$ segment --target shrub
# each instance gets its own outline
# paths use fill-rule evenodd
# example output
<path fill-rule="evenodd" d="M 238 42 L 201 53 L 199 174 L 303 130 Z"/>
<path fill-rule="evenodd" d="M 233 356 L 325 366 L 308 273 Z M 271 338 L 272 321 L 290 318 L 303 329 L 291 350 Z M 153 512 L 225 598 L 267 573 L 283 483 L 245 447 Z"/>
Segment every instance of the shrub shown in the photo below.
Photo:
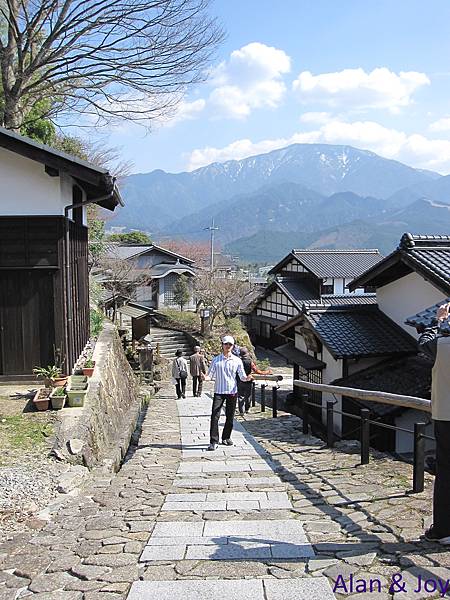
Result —
<path fill-rule="evenodd" d="M 104 317 L 103 313 L 94 309 L 90 309 L 90 324 L 91 336 L 98 337 L 103 328 L 103 323 Z"/>

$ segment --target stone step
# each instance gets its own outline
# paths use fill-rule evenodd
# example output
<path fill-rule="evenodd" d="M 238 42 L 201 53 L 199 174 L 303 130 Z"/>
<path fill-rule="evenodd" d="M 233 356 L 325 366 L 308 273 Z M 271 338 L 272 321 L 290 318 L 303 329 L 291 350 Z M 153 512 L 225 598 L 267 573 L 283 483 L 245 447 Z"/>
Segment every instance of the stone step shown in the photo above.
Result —
<path fill-rule="evenodd" d="M 254 600 L 332 600 L 336 598 L 326 577 L 312 577 L 281 579 L 235 579 L 221 580 L 217 579 L 199 580 L 150 581 L 138 581 L 133 584 L 126 600 L 189 600 L 193 599 L 204 600 L 215 600 L 222 598 L 229 600 L 240 600 L 247 598 Z M 240 567 L 236 565 L 236 572 Z"/>

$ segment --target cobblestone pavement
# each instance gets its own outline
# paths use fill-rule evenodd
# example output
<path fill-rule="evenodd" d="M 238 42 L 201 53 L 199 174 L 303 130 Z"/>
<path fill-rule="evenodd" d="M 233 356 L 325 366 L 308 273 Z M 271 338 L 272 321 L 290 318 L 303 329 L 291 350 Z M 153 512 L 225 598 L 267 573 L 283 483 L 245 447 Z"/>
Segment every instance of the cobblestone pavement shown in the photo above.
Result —
<path fill-rule="evenodd" d="M 368 466 L 360 466 L 358 453 L 347 453 L 344 448 L 326 449 L 318 439 L 302 435 L 299 418 L 281 413 L 277 420 L 256 411 L 240 420 L 232 437 L 237 445 L 206 454 L 209 399 L 189 398 L 176 404 L 170 388 L 151 401 L 137 446 L 132 446 L 119 473 L 113 476 L 95 472 L 80 496 L 69 498 L 44 529 L 31 538 L 23 536 L 0 545 L 0 600 L 29 597 L 35 600 L 90 600 L 208 598 L 224 595 L 229 600 L 246 597 L 269 600 L 324 600 L 334 596 L 376 600 L 383 599 L 435 598 L 445 596 L 437 587 L 432 592 L 414 591 L 419 585 L 429 590 L 450 580 L 450 553 L 437 545 L 418 541 L 431 507 L 431 477 L 426 479 L 426 491 L 421 494 L 410 494 L 411 467 L 375 452 Z M 389 593 L 391 579 L 400 572 L 404 579 Z M 398 591 L 405 583 L 406 591 Z"/>

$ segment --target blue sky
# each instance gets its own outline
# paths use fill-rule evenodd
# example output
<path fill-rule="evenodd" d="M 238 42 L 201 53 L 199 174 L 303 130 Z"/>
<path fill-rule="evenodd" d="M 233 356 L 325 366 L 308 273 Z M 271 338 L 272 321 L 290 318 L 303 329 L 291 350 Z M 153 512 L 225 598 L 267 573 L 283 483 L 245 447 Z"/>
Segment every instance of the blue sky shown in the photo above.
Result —
<path fill-rule="evenodd" d="M 150 134 L 137 125 L 121 124 L 105 132 L 108 143 L 121 147 L 124 158 L 133 162 L 133 172 L 147 172 L 157 168 L 175 172 L 196 168 L 217 160 L 238 159 L 297 142 L 346 143 L 416 166 L 450 174 L 450 6 L 447 0 L 290 0 L 215 0 L 211 9 L 222 22 L 227 37 L 217 52 L 208 81 L 189 91 L 172 121 L 157 124 Z"/>

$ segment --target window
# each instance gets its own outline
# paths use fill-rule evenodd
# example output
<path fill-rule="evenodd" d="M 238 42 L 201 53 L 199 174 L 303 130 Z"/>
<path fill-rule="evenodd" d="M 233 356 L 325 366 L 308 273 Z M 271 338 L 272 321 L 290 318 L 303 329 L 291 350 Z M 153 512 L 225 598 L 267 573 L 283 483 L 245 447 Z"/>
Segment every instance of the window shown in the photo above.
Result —
<path fill-rule="evenodd" d="M 334 288 L 333 284 L 322 284 L 321 287 L 321 294 L 333 294 L 334 292 Z"/>

